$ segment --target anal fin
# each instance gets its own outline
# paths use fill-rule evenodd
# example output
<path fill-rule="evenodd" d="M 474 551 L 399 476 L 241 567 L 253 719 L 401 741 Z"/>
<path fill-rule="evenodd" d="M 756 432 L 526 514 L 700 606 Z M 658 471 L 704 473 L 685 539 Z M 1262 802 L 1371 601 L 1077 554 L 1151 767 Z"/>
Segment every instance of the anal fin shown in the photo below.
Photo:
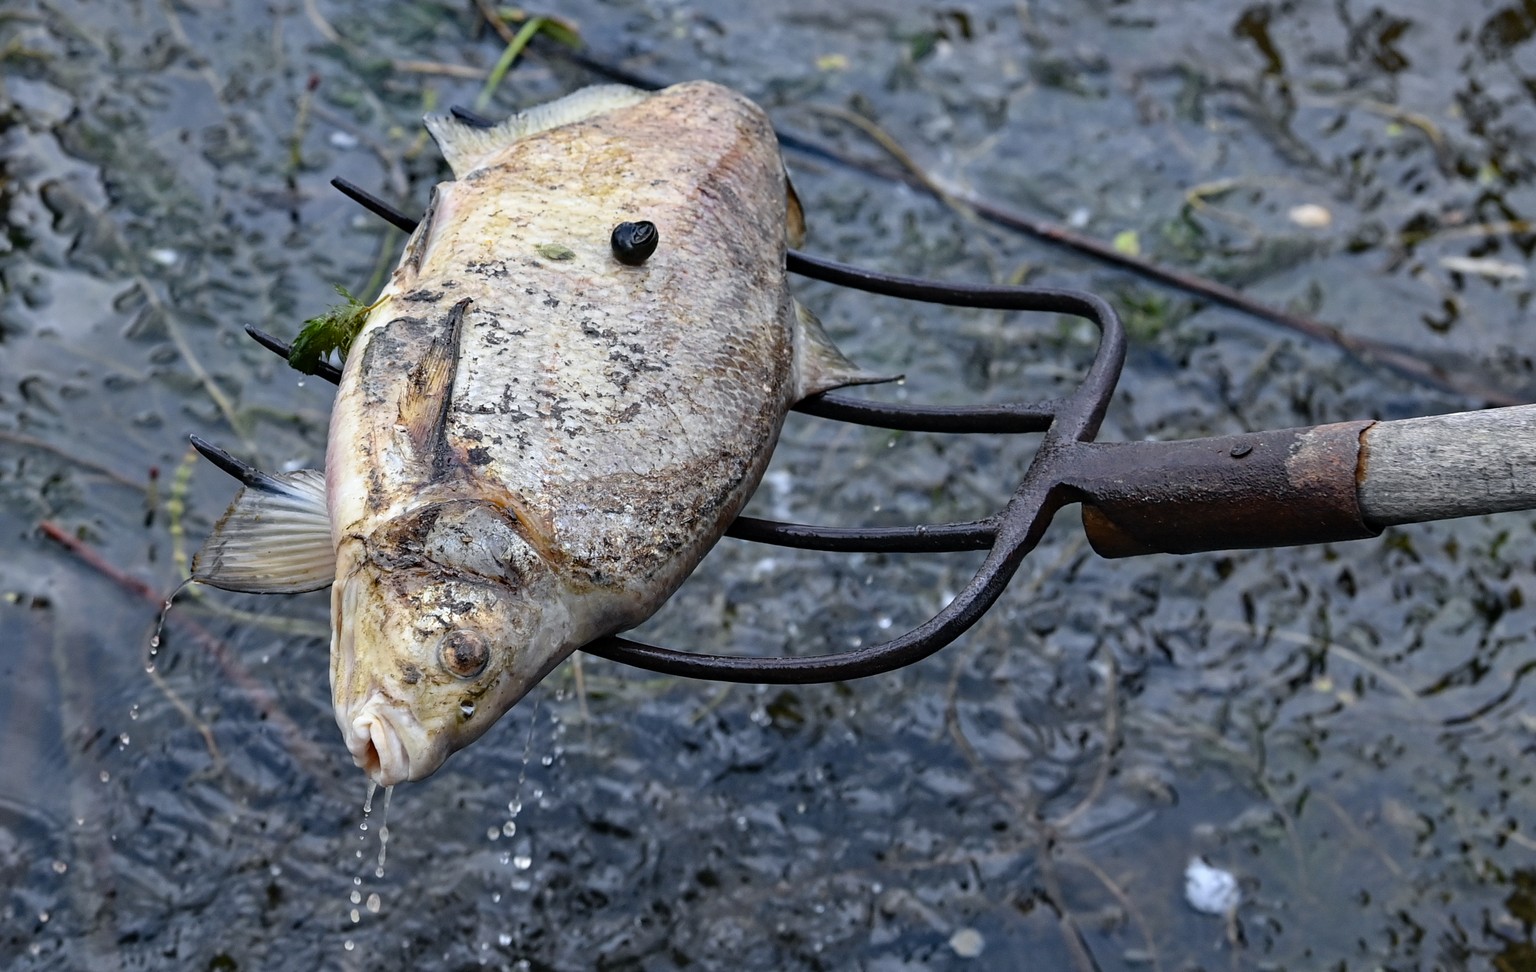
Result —
<path fill-rule="evenodd" d="M 901 376 L 880 375 L 860 368 L 852 362 L 837 348 L 814 315 L 795 300 L 796 372 L 796 400 L 847 385 L 880 383 L 898 380 Z"/>

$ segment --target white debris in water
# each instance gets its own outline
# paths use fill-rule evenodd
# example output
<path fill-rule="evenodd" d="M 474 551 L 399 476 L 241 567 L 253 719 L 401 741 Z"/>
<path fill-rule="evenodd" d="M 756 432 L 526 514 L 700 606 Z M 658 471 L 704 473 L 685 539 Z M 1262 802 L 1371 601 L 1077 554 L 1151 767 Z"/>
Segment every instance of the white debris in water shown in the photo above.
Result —
<path fill-rule="evenodd" d="M 977 958 L 985 948 L 985 940 L 982 934 L 974 928 L 960 928 L 952 934 L 949 940 L 950 947 L 960 958 Z"/>
<path fill-rule="evenodd" d="M 1230 914 L 1238 907 L 1241 897 L 1237 879 L 1231 872 L 1209 865 L 1201 857 L 1192 857 L 1185 870 L 1185 898 L 1192 908 L 1204 914 L 1223 916 Z"/>
<path fill-rule="evenodd" d="M 1067 221 L 1068 226 L 1076 229 L 1080 229 L 1086 227 L 1090 221 L 1092 213 L 1087 207 L 1079 207 L 1071 211 L 1068 216 Z"/>
<path fill-rule="evenodd" d="M 1440 265 L 1447 270 L 1461 274 L 1474 275 L 1492 279 L 1524 279 L 1527 275 L 1527 269 L 1520 264 L 1488 258 L 1447 256 L 1440 259 Z"/>
<path fill-rule="evenodd" d="M 151 249 L 146 253 L 150 260 L 163 266 L 170 267 L 178 263 L 180 259 L 180 255 L 177 250 L 165 247 Z"/>
<path fill-rule="evenodd" d="M 330 133 L 328 140 L 331 146 L 335 148 L 345 150 L 357 147 L 359 141 L 357 137 L 349 133 L 337 130 Z"/>
<path fill-rule="evenodd" d="M 1292 207 L 1288 212 L 1288 218 L 1297 225 L 1306 228 L 1323 228 L 1329 226 L 1332 221 L 1332 214 L 1327 208 L 1316 204 L 1302 204 Z"/>

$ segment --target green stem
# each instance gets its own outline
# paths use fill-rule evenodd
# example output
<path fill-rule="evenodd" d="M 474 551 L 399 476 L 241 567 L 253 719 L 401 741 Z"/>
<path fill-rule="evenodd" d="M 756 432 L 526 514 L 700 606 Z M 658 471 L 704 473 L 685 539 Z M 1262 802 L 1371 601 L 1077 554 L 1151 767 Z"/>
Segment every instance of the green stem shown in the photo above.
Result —
<path fill-rule="evenodd" d="M 486 81 L 474 104 L 475 111 L 483 111 L 489 104 L 497 88 L 516 60 L 532 39 L 548 22 L 548 18 L 541 16 L 533 16 L 526 21 L 507 45 Z"/>

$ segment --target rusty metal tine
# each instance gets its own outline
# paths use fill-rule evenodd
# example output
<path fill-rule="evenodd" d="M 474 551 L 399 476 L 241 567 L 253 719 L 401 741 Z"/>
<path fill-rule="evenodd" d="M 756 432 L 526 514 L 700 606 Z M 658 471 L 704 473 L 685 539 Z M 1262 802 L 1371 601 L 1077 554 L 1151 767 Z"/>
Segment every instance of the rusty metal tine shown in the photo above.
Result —
<path fill-rule="evenodd" d="M 1052 401 L 1040 403 L 1010 403 L 975 406 L 952 406 L 894 405 L 833 392 L 828 392 L 804 400 L 793 407 L 795 411 L 831 420 L 895 430 L 954 434 L 1043 432 L 1050 426 L 1059 403 Z"/>
<path fill-rule="evenodd" d="M 456 119 L 472 127 L 481 128 L 495 127 L 496 121 L 490 118 L 463 106 L 455 105 L 450 107 L 449 112 Z"/>
<path fill-rule="evenodd" d="M 817 656 L 746 657 L 685 652 L 618 638 L 605 638 L 584 647 L 583 651 L 664 674 L 735 682 L 793 684 L 844 680 L 885 673 L 922 660 L 957 639 L 993 605 L 1061 506 L 1080 498 L 1080 492 L 1063 480 L 1078 451 L 1096 434 L 1124 362 L 1127 336 L 1112 307 L 1094 295 L 1072 291 L 1044 291 L 1010 287 L 958 287 L 824 263 L 811 269 L 829 282 L 921 301 L 1003 309 L 1053 310 L 1085 317 L 1099 326 L 1101 337 L 1094 361 L 1074 392 L 1062 401 L 1038 451 L 1006 509 L 997 520 L 997 534 L 984 562 L 957 596 L 929 620 L 894 639 L 849 651 Z"/>
<path fill-rule="evenodd" d="M 736 539 L 787 547 L 832 552 L 872 552 L 907 553 L 950 552 L 987 549 L 995 542 L 997 517 L 976 521 L 883 528 L 840 528 L 782 522 L 739 515 L 725 534 Z"/>
<path fill-rule="evenodd" d="M 366 209 L 407 233 L 413 232 L 420 221 L 411 217 L 370 192 L 343 178 L 337 177 L 330 180 L 332 186 Z"/>
<path fill-rule="evenodd" d="M 252 325 L 245 325 L 245 332 L 259 344 L 287 360 L 291 351 L 291 345 Z M 341 377 L 341 369 L 326 361 L 322 360 L 316 363 L 313 374 L 332 384 L 338 384 Z"/>
<path fill-rule="evenodd" d="M 189 439 L 192 446 L 214 465 L 249 488 L 271 493 L 288 493 L 290 489 L 266 473 L 237 458 L 225 450 L 210 443 L 195 434 L 190 434 Z"/>

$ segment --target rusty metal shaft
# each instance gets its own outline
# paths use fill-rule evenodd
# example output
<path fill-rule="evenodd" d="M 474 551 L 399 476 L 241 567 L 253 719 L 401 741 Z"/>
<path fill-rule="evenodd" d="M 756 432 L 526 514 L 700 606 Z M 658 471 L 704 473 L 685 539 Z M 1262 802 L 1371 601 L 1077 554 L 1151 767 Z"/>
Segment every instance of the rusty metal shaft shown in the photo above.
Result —
<path fill-rule="evenodd" d="M 1079 444 L 1063 479 L 1083 503 L 1083 526 L 1095 551 L 1105 557 L 1285 546 L 1367 538 L 1381 531 L 1367 522 L 1358 503 L 1362 436 L 1375 422 L 1354 422 L 1181 441 Z"/>
<path fill-rule="evenodd" d="M 1083 524 L 1095 551 L 1106 557 L 1295 545 L 1367 538 L 1388 526 L 1536 508 L 1536 404 L 1390 421 L 1364 421 L 1182 441 L 1122 443 L 1078 442 L 1056 467 L 1061 481 L 1083 505 Z"/>

